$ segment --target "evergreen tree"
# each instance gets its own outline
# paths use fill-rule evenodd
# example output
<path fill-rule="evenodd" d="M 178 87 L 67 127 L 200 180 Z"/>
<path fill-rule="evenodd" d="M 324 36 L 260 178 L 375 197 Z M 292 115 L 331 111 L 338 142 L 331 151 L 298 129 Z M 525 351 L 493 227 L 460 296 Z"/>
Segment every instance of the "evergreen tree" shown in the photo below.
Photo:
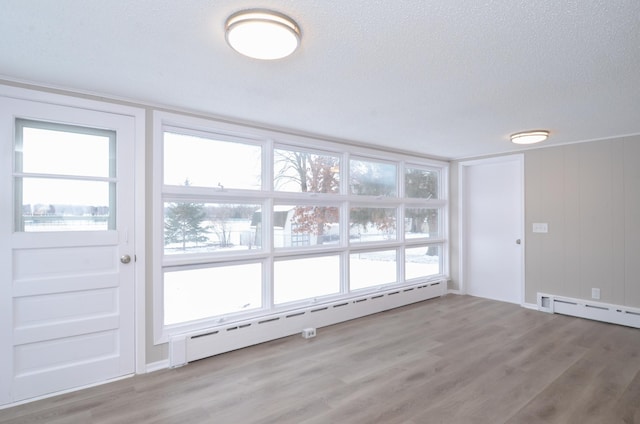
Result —
<path fill-rule="evenodd" d="M 206 233 L 208 233 L 208 228 L 202 227 L 202 223 L 205 219 L 206 215 L 203 204 L 190 202 L 171 203 L 167 209 L 165 215 L 165 234 L 164 241 L 165 245 L 171 243 L 181 243 L 184 252 L 188 242 L 195 243 L 204 242 L 208 240 Z M 189 186 L 191 182 L 187 179 L 184 186 Z"/>

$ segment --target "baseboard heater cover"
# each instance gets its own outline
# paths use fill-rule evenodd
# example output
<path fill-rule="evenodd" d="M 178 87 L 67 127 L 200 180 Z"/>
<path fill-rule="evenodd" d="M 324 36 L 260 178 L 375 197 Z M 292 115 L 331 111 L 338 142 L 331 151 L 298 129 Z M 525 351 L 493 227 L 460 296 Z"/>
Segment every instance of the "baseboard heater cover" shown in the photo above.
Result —
<path fill-rule="evenodd" d="M 342 300 L 327 304 L 311 306 L 306 308 L 229 324 L 222 326 L 173 336 L 169 337 L 169 367 L 178 367 L 193 361 L 253 345 L 299 333 L 305 328 L 319 328 L 414 303 L 442 296 L 447 293 L 446 279 L 382 292 L 371 293 L 365 296 Z"/>
<path fill-rule="evenodd" d="M 640 328 L 640 309 L 624 306 L 604 303 L 581 299 L 538 293 L 537 296 L 537 302 L 538 310 L 550 313 L 555 313 L 573 316 L 636 328 Z"/>

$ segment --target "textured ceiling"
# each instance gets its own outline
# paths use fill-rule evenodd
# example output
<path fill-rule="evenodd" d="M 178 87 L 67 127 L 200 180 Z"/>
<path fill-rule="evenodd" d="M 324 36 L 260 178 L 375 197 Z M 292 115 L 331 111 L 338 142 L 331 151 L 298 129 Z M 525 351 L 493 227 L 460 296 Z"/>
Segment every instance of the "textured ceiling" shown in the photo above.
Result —
<path fill-rule="evenodd" d="M 189 110 L 280 129 L 417 152 L 444 158 L 459 158 L 520 150 L 508 142 L 509 133 L 530 129 L 549 129 L 552 135 L 547 145 L 640 134 L 640 0 L 540 0 L 524 2 L 509 0 L 222 0 L 106 0 L 0 0 L 0 77 Z M 226 17 L 239 10 L 258 7 L 281 11 L 296 20 L 302 31 L 302 47 L 286 60 L 263 62 L 242 57 L 225 45 L 223 29 Z"/>

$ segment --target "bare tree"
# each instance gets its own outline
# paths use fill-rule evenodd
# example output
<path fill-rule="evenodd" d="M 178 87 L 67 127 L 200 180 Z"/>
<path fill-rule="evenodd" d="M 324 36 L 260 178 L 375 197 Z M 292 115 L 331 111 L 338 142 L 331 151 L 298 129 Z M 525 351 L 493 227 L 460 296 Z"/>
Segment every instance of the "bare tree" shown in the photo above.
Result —
<path fill-rule="evenodd" d="M 301 192 L 330 193 L 339 192 L 339 157 L 292 151 L 276 150 L 276 168 L 275 183 L 282 185 L 292 182 L 299 186 Z M 318 236 L 319 243 L 321 243 L 326 230 L 330 225 L 339 221 L 339 209 L 335 207 L 319 206 L 299 206 L 295 210 L 291 220 L 294 225 L 293 231 L 299 233 L 310 233 Z"/>
<path fill-rule="evenodd" d="M 405 196 L 413 198 L 422 198 L 427 199 L 437 198 L 439 184 L 438 173 L 419 169 L 408 169 L 405 175 Z M 433 237 L 438 235 L 438 210 L 427 208 L 413 209 L 410 217 L 412 219 L 411 226 L 411 232 L 423 232 L 422 225 L 426 222 L 429 237 Z M 429 247 L 427 255 L 433 256 L 438 254 L 436 246 Z"/>

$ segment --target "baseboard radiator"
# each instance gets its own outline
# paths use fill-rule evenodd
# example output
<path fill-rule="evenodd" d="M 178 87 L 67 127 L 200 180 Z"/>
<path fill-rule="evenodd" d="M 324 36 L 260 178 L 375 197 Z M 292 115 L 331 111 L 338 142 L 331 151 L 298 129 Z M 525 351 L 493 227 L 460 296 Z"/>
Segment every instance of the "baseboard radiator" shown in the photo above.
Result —
<path fill-rule="evenodd" d="M 169 367 L 183 366 L 189 362 L 260 343 L 300 333 L 306 328 L 319 328 L 433 298 L 447 294 L 446 279 L 391 290 L 372 293 L 368 295 L 281 313 L 251 320 L 240 321 L 195 332 L 171 336 L 169 342 Z"/>
<path fill-rule="evenodd" d="M 596 302 L 541 293 L 537 293 L 537 302 L 538 310 L 550 313 L 555 313 L 573 316 L 631 327 L 640 328 L 640 309 L 625 306 Z"/>

